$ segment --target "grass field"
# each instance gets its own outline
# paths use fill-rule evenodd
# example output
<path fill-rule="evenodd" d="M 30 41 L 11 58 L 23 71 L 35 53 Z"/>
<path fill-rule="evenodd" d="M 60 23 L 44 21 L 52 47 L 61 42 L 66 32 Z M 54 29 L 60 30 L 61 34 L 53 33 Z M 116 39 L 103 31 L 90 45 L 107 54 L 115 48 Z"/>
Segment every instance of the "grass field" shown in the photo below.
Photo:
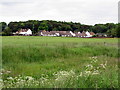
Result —
<path fill-rule="evenodd" d="M 32 88 L 117 88 L 119 87 L 118 82 L 118 56 L 119 58 L 118 51 L 118 39 L 116 38 L 83 38 L 55 37 L 51 37 L 29 36 L 5 36 L 7 37 L 2 37 L 2 61 L 3 67 L 2 71 L 3 77 L 3 83 L 4 83 L 3 87 L 7 87 L 7 88 L 11 87 L 15 88 L 16 87 L 27 88 L 25 87 Z"/>

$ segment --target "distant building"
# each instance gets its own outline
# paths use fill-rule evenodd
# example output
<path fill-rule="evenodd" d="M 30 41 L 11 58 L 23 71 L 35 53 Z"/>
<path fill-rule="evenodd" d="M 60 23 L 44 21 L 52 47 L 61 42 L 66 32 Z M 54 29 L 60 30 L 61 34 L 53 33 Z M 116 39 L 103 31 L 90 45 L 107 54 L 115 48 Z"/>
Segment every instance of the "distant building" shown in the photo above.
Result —
<path fill-rule="evenodd" d="M 81 37 L 86 37 L 87 35 L 85 31 L 84 30 L 81 34 Z"/>
<path fill-rule="evenodd" d="M 92 36 L 88 31 L 84 32 L 86 33 L 86 37 L 92 37 Z"/>
<path fill-rule="evenodd" d="M 103 33 L 97 33 L 96 36 L 99 37 L 107 37 L 107 34 Z"/>
<path fill-rule="evenodd" d="M 80 32 L 75 32 L 75 37 L 82 37 L 82 33 Z"/>
<path fill-rule="evenodd" d="M 93 35 L 97 35 L 93 32 L 90 32 L 90 35 L 95 36 Z"/>
<path fill-rule="evenodd" d="M 86 31 L 86 35 L 88 36 L 85 37 L 92 37 L 96 34 L 94 32 L 90 32 Z"/>
<path fill-rule="evenodd" d="M 32 35 L 32 31 L 29 29 L 21 29 L 15 33 L 12 34 L 19 35 L 23 35 L 28 36 Z"/>

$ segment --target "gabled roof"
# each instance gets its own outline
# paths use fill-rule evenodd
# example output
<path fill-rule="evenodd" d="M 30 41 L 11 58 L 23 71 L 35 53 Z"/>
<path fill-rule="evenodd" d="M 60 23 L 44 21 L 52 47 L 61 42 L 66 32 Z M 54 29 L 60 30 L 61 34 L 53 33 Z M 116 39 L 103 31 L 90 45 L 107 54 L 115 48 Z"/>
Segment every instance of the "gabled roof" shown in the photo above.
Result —
<path fill-rule="evenodd" d="M 90 32 L 90 35 L 95 35 L 95 33 L 94 32 Z"/>
<path fill-rule="evenodd" d="M 31 29 L 21 29 L 16 32 L 17 33 L 26 32 Z"/>
<path fill-rule="evenodd" d="M 55 34 L 60 32 L 59 31 L 50 31 L 51 34 Z"/>
<path fill-rule="evenodd" d="M 46 31 L 45 33 L 44 31 L 41 33 L 46 34 L 50 34 L 50 32 Z"/>
<path fill-rule="evenodd" d="M 41 30 L 38 32 L 46 32 L 46 30 Z"/>
<path fill-rule="evenodd" d="M 80 32 L 75 32 L 73 33 L 77 36 L 75 37 L 81 37 L 82 35 L 82 33 Z"/>
<path fill-rule="evenodd" d="M 83 34 L 80 36 L 84 36 L 82 37 L 87 36 L 86 32 L 84 30 L 81 34 Z"/>

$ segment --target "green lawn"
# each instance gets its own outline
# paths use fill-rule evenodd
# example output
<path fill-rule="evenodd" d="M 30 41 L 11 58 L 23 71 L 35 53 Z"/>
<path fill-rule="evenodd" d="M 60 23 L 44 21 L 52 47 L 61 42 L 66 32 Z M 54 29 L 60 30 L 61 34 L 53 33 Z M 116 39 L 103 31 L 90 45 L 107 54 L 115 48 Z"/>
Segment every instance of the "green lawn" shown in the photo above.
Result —
<path fill-rule="evenodd" d="M 24 87 L 33 88 L 84 88 L 118 88 L 118 56 L 119 58 L 118 51 L 118 39 L 116 38 L 90 38 L 58 37 L 51 37 L 29 36 L 3 36 L 2 39 L 2 55 L 3 71 L 2 69 L 4 83 L 3 87 L 19 87 L 26 88 Z"/>

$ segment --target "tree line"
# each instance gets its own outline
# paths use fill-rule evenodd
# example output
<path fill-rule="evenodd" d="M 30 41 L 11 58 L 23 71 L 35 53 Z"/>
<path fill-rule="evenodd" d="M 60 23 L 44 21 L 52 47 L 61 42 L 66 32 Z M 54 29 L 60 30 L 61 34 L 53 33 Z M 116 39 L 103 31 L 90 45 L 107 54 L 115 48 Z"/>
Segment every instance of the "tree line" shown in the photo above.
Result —
<path fill-rule="evenodd" d="M 5 23 L 7 22 L 0 22 L 0 27 L 2 31 L 2 35 L 11 35 L 12 33 L 17 31 L 22 28 L 23 29 L 27 29 L 27 28 L 31 29 L 34 35 L 36 35 L 40 30 L 53 31 L 71 31 L 75 32 L 80 31 L 80 32 L 85 31 L 91 31 L 95 33 L 106 33 L 108 36 L 113 37 L 118 37 L 120 36 L 119 32 L 120 34 L 119 30 L 120 32 L 119 24 L 109 23 L 103 24 L 87 25 L 79 23 L 73 22 L 58 21 L 48 20 L 41 20 L 43 21 L 35 20 L 30 20 L 26 21 L 12 22 L 11 22 L 7 24 Z"/>

